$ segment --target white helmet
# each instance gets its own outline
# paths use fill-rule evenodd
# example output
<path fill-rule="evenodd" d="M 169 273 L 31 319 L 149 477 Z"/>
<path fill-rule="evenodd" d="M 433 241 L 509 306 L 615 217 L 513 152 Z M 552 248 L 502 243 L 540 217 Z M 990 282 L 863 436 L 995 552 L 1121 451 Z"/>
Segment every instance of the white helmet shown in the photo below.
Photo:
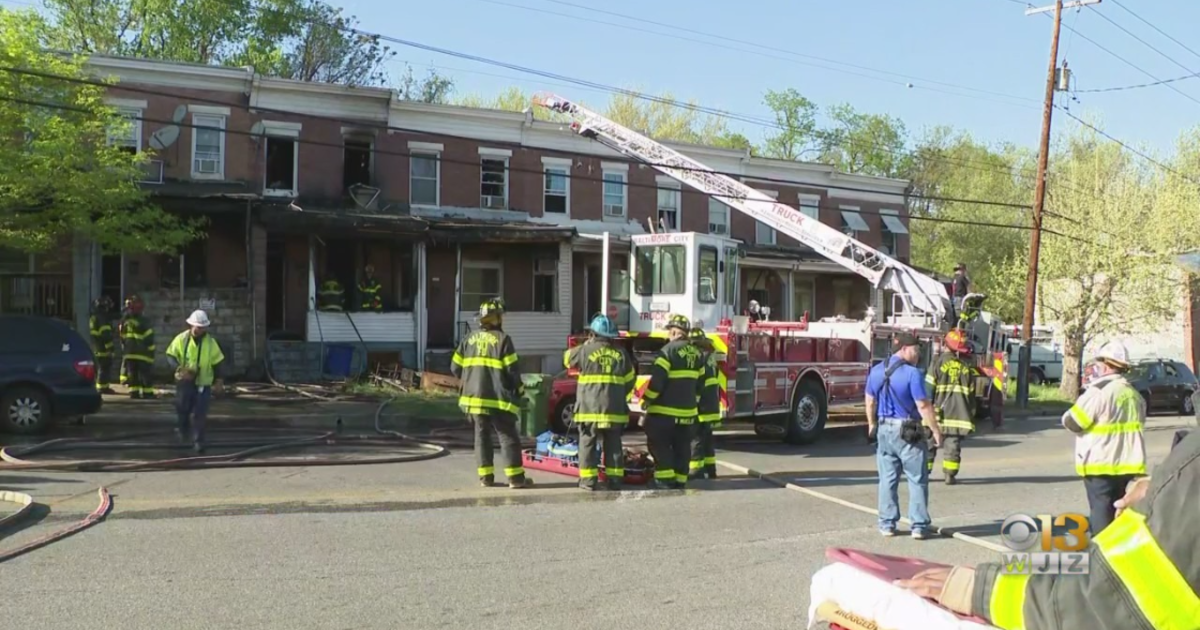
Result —
<path fill-rule="evenodd" d="M 206 328 L 211 325 L 207 313 L 203 310 L 195 310 L 186 321 L 187 325 Z"/>
<path fill-rule="evenodd" d="M 1129 353 L 1125 346 L 1119 342 L 1113 341 L 1102 346 L 1093 360 L 1097 362 L 1102 362 L 1119 369 L 1128 369 L 1131 365 L 1129 361 Z"/>

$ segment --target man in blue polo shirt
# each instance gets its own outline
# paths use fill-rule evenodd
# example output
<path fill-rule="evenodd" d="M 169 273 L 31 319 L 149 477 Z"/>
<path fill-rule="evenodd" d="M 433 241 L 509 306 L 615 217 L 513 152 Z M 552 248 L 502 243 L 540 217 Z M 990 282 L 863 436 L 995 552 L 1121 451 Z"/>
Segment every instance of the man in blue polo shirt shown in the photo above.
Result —
<path fill-rule="evenodd" d="M 898 488 L 901 473 L 907 480 L 909 495 L 909 519 L 912 523 L 912 537 L 918 540 L 928 538 L 931 521 L 928 511 L 928 470 L 926 464 L 929 452 L 924 426 L 931 432 L 935 445 L 941 446 L 942 436 L 931 400 L 925 390 L 923 373 L 917 366 L 920 360 L 920 342 L 913 334 L 899 333 L 895 338 L 898 351 L 872 368 L 868 376 L 865 394 L 865 403 L 870 433 L 877 441 L 879 528 L 883 536 L 894 536 L 899 519 Z"/>

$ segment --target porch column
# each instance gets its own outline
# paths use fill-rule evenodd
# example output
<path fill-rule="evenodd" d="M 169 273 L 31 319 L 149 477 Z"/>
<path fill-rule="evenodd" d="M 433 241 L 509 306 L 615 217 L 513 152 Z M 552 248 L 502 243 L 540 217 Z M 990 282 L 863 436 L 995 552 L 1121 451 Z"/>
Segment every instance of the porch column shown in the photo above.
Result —
<path fill-rule="evenodd" d="M 416 321 L 417 369 L 421 371 L 425 370 L 425 355 L 427 346 L 428 326 L 427 284 L 426 261 L 426 243 L 419 242 L 414 245 L 414 257 L 416 265 L 417 283 L 417 292 L 414 303 L 414 317 Z"/>
<path fill-rule="evenodd" d="M 305 307 L 305 320 L 306 324 L 305 337 L 307 339 L 311 338 L 311 332 L 307 329 L 309 318 L 309 313 L 316 310 L 316 301 L 317 293 L 314 263 L 315 257 L 315 248 L 313 236 L 309 235 L 308 260 L 308 295 Z"/>
<path fill-rule="evenodd" d="M 795 272 L 791 270 L 786 271 L 785 290 L 785 296 L 784 301 L 786 317 L 784 321 L 798 321 L 799 315 L 795 313 L 794 294 L 794 278 Z"/>
<path fill-rule="evenodd" d="M 454 310 L 453 321 L 454 331 L 453 336 L 456 347 L 460 339 L 460 328 L 459 323 L 461 308 L 462 268 L 462 252 L 461 243 L 457 243 L 456 248 L 455 292 L 454 301 Z"/>
<path fill-rule="evenodd" d="M 74 319 L 74 325 L 78 331 L 88 331 L 90 304 L 94 296 L 98 291 L 93 285 L 93 278 L 97 266 L 94 255 L 96 250 L 93 243 L 81 235 L 73 238 L 72 249 L 72 293 L 70 297 Z"/>

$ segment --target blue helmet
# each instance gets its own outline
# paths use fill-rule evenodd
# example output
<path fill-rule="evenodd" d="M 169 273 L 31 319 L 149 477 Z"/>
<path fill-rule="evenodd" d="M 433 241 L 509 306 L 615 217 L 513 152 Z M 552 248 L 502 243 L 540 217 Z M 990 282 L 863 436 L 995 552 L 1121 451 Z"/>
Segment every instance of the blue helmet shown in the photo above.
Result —
<path fill-rule="evenodd" d="M 598 314 L 594 316 L 589 325 L 589 329 L 598 336 L 608 338 L 614 338 L 618 336 L 618 330 L 614 322 L 608 317 L 602 314 Z"/>

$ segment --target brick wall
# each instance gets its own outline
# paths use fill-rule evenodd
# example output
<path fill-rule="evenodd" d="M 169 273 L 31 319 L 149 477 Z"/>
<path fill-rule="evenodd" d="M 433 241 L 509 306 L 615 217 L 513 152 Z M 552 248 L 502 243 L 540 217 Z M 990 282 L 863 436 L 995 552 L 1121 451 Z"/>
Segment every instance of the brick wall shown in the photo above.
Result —
<path fill-rule="evenodd" d="M 215 300 L 215 307 L 207 310 L 213 324 L 210 333 L 219 341 L 229 363 L 226 368 L 230 376 L 243 376 L 253 365 L 253 344 L 254 340 L 253 315 L 249 291 L 245 289 L 185 289 L 182 301 L 177 290 L 156 290 L 143 292 L 142 296 L 145 303 L 145 314 L 154 328 L 157 348 L 156 357 L 156 372 L 169 379 L 170 371 L 164 353 L 173 338 L 187 328 L 185 321 L 192 311 L 200 308 L 203 300 Z"/>

